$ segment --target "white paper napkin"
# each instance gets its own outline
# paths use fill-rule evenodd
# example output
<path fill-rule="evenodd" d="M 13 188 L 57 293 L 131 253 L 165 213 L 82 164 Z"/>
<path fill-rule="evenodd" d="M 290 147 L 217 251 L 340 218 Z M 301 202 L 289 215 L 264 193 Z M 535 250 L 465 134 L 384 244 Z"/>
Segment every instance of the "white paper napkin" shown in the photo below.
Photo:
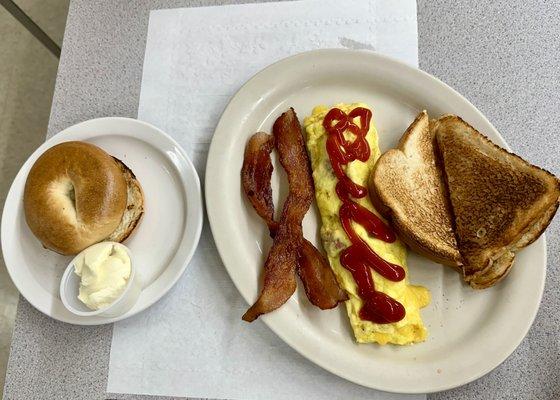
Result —
<path fill-rule="evenodd" d="M 350 0 L 301 1 L 152 11 L 150 17 L 138 118 L 154 124 L 173 136 L 187 150 L 203 182 L 207 152 L 214 128 L 228 100 L 245 81 L 265 66 L 287 56 L 311 49 L 339 47 L 375 50 L 417 66 L 416 2 L 412 0 Z M 150 309 L 133 318 L 114 324 L 107 392 L 222 399 L 256 400 L 391 399 L 424 399 L 425 395 L 417 396 L 395 395 L 364 388 L 337 377 L 306 360 L 284 343 L 260 321 L 247 326 L 240 318 L 247 306 L 231 282 L 216 250 L 206 219 L 199 246 L 185 273 L 171 292 Z"/>

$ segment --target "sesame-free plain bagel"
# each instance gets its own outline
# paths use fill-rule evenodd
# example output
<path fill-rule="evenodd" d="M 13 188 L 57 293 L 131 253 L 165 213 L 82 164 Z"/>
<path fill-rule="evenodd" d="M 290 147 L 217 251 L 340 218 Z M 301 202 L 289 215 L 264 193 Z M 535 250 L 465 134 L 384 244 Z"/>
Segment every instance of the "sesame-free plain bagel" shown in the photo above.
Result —
<path fill-rule="evenodd" d="M 59 144 L 49 149 L 39 157 L 29 172 L 24 191 L 24 209 L 27 223 L 33 233 L 45 247 L 65 255 L 76 254 L 92 244 L 105 240 L 122 241 L 131 233 L 143 214 L 143 196 L 141 188 L 134 175 L 123 163 L 112 157 L 103 150 L 89 143 L 73 141 Z"/>

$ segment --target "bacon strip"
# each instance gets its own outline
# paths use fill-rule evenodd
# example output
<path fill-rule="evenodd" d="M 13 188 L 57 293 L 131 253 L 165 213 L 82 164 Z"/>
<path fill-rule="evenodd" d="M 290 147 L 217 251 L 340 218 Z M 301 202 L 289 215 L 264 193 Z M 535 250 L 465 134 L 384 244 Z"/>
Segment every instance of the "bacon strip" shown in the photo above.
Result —
<path fill-rule="evenodd" d="M 274 219 L 274 206 L 272 198 L 271 176 L 273 171 L 273 166 L 271 161 L 270 154 L 274 147 L 274 137 L 264 132 L 258 132 L 251 137 L 245 148 L 244 159 L 241 174 L 243 188 L 246 195 L 257 213 L 266 223 L 273 237 L 273 231 L 275 232 L 278 224 Z"/>
<path fill-rule="evenodd" d="M 297 271 L 304 285 L 306 293 L 311 303 L 323 309 L 335 307 L 340 301 L 347 300 L 347 295 L 338 285 L 333 273 L 324 257 L 310 242 L 304 239 L 301 230 L 301 222 L 311 203 L 309 194 L 313 189 L 307 156 L 304 147 L 300 126 L 294 111 L 291 109 L 276 120 L 274 131 L 279 144 L 280 160 L 287 172 L 290 186 L 290 192 L 286 201 L 280 223 L 274 221 L 274 209 L 270 180 L 273 169 L 270 156 L 274 143 L 274 137 L 263 132 L 255 133 L 246 146 L 242 171 L 242 182 L 244 190 L 255 210 L 267 224 L 271 235 L 275 240 L 265 264 L 265 283 L 258 301 L 243 315 L 243 320 L 252 321 L 262 314 L 278 308 L 292 295 L 295 289 L 294 266 L 294 245 L 296 256 L 295 260 Z M 292 241 L 285 237 L 278 238 L 277 231 L 287 234 L 295 235 Z M 299 182 L 298 188 L 294 188 L 293 182 Z M 282 229 L 283 220 L 285 225 L 290 224 Z M 286 265 L 278 265 L 285 260 Z"/>
<path fill-rule="evenodd" d="M 299 255 L 299 263 L 298 274 L 304 286 L 306 294 L 311 303 L 323 310 L 333 308 L 337 306 L 339 302 L 348 300 L 348 296 L 344 290 L 340 288 L 334 274 L 327 261 L 318 249 L 313 246 L 310 242 L 304 239 Z"/>
<path fill-rule="evenodd" d="M 274 136 L 259 132 L 252 136 L 246 146 L 242 171 L 242 182 L 245 193 L 259 216 L 265 221 L 273 238 L 278 227 L 278 223 L 273 220 L 274 212 L 274 206 L 272 199 L 271 177 L 273 169 L 270 154 L 274 146 Z M 327 260 L 310 242 L 304 239 L 303 244 L 299 251 L 298 266 L 297 271 L 303 283 L 307 296 L 311 303 L 322 309 L 334 308 L 340 302 L 348 299 L 347 295 L 339 286 Z"/>

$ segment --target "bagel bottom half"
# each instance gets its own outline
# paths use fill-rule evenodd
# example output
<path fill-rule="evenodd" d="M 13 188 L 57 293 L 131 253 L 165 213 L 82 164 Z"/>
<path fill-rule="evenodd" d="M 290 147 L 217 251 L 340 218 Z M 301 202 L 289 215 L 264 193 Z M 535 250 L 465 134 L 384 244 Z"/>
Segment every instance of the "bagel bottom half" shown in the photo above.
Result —
<path fill-rule="evenodd" d="M 129 237 L 139 223 L 144 212 L 144 195 L 141 187 L 133 172 L 120 160 L 114 157 L 113 157 L 123 173 L 127 186 L 127 204 L 119 226 L 104 240 L 109 241 L 121 242 Z"/>

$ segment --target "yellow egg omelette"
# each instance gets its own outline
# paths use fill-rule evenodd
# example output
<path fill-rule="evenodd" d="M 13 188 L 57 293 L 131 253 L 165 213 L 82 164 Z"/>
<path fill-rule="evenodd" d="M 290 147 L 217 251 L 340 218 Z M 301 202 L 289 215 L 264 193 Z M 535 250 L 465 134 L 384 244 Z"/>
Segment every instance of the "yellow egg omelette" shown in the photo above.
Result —
<path fill-rule="evenodd" d="M 311 160 L 316 198 L 322 221 L 321 238 L 331 266 L 341 287 L 348 293 L 349 299 L 346 303 L 347 313 L 357 342 L 362 343 L 396 344 L 403 345 L 424 341 L 428 334 L 421 317 L 419 310 L 430 303 L 430 292 L 422 286 L 416 286 L 409 283 L 406 261 L 407 251 L 405 245 L 398 240 L 390 243 L 371 237 L 361 225 L 352 222 L 355 232 L 384 260 L 402 266 L 406 273 L 406 278 L 398 282 L 390 281 L 371 269 L 376 290 L 385 293 L 402 304 L 406 311 L 405 317 L 396 323 L 378 324 L 360 318 L 359 313 L 363 303 L 357 292 L 357 285 L 352 275 L 340 262 L 340 252 L 351 245 L 340 221 L 339 212 L 342 203 L 335 190 L 338 180 L 333 171 L 326 147 L 327 133 L 323 126 L 323 120 L 330 109 L 324 106 L 318 106 L 313 109 L 312 115 L 304 119 L 307 147 Z M 370 172 L 380 155 L 377 132 L 372 119 L 366 139 L 370 146 L 371 154 L 367 162 L 356 160 L 346 164 L 345 173 L 353 182 L 366 187 Z M 352 104 L 338 104 L 334 106 L 348 114 L 353 109 L 359 107 L 369 108 L 366 104 L 356 103 Z M 378 215 L 367 196 L 354 201 Z"/>

